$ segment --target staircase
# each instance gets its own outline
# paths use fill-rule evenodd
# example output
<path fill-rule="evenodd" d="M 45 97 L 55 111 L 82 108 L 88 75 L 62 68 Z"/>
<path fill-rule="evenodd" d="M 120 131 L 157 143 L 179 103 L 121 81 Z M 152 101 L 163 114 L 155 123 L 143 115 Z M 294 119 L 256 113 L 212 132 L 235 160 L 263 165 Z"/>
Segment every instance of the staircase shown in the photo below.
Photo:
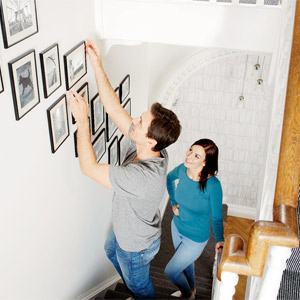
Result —
<path fill-rule="evenodd" d="M 162 224 L 161 248 L 159 252 L 151 263 L 150 272 L 157 299 L 179 299 L 170 295 L 179 289 L 167 279 L 164 273 L 164 269 L 174 253 L 174 248 L 173 248 L 170 225 L 173 215 L 170 203 L 168 203 Z M 195 262 L 196 286 L 197 290 L 196 299 L 201 299 L 205 300 L 211 299 L 212 285 L 212 272 L 215 254 L 215 239 L 212 232 L 209 241 L 200 258 Z M 118 282 L 114 290 L 108 290 L 103 299 L 127 299 L 130 295 L 124 283 Z M 223 221 L 226 221 L 228 207 L 224 203 L 223 208 Z"/>

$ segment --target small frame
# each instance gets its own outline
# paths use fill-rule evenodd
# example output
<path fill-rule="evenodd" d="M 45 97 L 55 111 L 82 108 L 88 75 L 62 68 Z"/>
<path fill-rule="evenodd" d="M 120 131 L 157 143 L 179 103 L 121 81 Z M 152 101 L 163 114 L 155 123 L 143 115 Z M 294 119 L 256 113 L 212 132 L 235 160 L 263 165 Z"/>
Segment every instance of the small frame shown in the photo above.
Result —
<path fill-rule="evenodd" d="M 123 106 L 123 107 L 127 113 L 131 116 L 131 98 L 129 98 Z"/>
<path fill-rule="evenodd" d="M 116 124 L 115 124 L 107 113 L 106 114 L 106 131 L 107 143 L 110 140 L 117 129 L 117 128 Z M 119 88 L 118 86 L 115 90 L 115 91 L 118 96 L 118 92 Z"/>
<path fill-rule="evenodd" d="M 86 56 L 85 49 L 85 41 L 82 41 L 70 50 L 64 55 L 64 63 L 66 82 L 66 89 L 68 90 L 86 74 L 87 72 Z"/>
<path fill-rule="evenodd" d="M 118 139 L 116 135 L 115 137 L 108 147 L 108 164 L 115 165 L 119 165 L 118 143 Z"/>
<path fill-rule="evenodd" d="M 86 99 L 87 103 L 89 103 L 89 93 L 88 82 L 84 83 L 77 91 L 77 93 L 85 99 Z M 75 118 L 74 118 L 72 114 L 72 124 L 75 124 L 76 122 Z"/>
<path fill-rule="evenodd" d="M 129 140 L 122 134 L 118 141 L 118 149 L 119 159 L 119 163 L 121 166 L 124 161 L 125 157 L 129 144 Z"/>
<path fill-rule="evenodd" d="M 2 78 L 1 69 L 0 70 L 0 92 L 1 94 L 4 90 L 3 82 Z"/>
<path fill-rule="evenodd" d="M 123 80 L 120 84 L 120 101 L 122 104 L 128 95 L 129 95 L 130 91 L 130 75 L 128 74 Z"/>
<path fill-rule="evenodd" d="M 91 105 L 91 114 L 92 130 L 92 134 L 95 135 L 96 133 L 103 124 L 104 122 L 104 108 L 101 101 L 98 92 L 91 100 L 90 107 Z"/>
<path fill-rule="evenodd" d="M 102 129 L 100 133 L 93 142 L 93 146 L 96 158 L 96 161 L 99 162 L 105 153 L 106 151 L 105 133 L 105 129 Z"/>
<path fill-rule="evenodd" d="M 21 56 L 10 62 L 8 64 L 14 104 L 15 114 L 16 120 L 20 119 L 34 107 L 40 102 L 37 76 L 36 65 L 35 50 L 30 50 Z"/>
<path fill-rule="evenodd" d="M 40 54 L 40 58 L 42 74 L 43 81 L 44 97 L 47 98 L 56 90 L 61 86 L 61 75 L 59 57 L 59 50 L 58 45 L 57 43 L 52 45 L 42 52 Z"/>
<path fill-rule="evenodd" d="M 51 146 L 52 153 L 55 153 L 58 148 L 59 148 L 69 135 L 69 128 L 68 119 L 67 106 L 66 95 L 63 95 L 54 103 L 47 109 L 48 126 L 49 130 Z"/>
<path fill-rule="evenodd" d="M 0 11 L 2 30 L 3 35 L 4 47 L 7 48 L 21 41 L 38 32 L 37 14 L 36 9 L 36 4 L 35 0 L 0 0 Z"/>

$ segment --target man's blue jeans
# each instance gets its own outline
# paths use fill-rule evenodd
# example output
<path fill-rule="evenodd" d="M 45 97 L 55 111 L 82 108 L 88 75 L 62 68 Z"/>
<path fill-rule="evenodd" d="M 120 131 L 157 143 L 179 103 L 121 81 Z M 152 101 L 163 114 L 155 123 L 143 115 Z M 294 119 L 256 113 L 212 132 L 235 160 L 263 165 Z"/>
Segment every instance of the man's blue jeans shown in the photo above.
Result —
<path fill-rule="evenodd" d="M 169 262 L 165 269 L 165 274 L 169 280 L 179 288 L 182 294 L 183 298 L 188 298 L 191 294 L 191 289 L 195 287 L 195 282 L 194 261 L 200 256 L 204 249 L 208 241 L 200 243 L 195 242 L 185 237 L 179 233 L 173 221 L 172 220 L 171 227 L 172 237 L 175 250 L 176 250 L 175 254 Z"/>
<path fill-rule="evenodd" d="M 150 276 L 150 262 L 155 256 L 159 250 L 160 246 L 160 237 L 155 241 L 147 248 L 139 252 L 128 252 L 121 249 L 117 241 L 113 229 L 107 239 L 105 245 L 105 250 L 107 256 L 113 264 L 116 269 L 126 285 L 132 293 L 134 298 L 139 299 L 154 299 L 155 295 L 154 288 Z"/>

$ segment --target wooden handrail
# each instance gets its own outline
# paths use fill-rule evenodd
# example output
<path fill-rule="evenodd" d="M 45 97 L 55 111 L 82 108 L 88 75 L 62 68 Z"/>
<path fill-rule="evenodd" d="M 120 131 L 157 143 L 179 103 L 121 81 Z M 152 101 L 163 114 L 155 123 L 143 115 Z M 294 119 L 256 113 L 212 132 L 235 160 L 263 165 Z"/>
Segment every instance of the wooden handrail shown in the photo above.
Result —
<path fill-rule="evenodd" d="M 257 221 L 251 226 L 249 241 L 246 251 L 244 251 L 245 244 L 242 238 L 237 235 L 230 234 L 226 239 L 224 248 L 218 271 L 218 279 L 221 280 L 221 272 L 226 271 L 248 276 L 255 276 L 262 277 L 268 253 L 269 246 L 273 245 L 292 248 L 298 247 L 299 243 L 298 227 L 297 222 L 297 212 L 298 196 L 300 176 L 300 121 L 299 117 L 300 113 L 300 86 L 299 82 L 300 78 L 300 2 L 296 7 L 294 31 L 286 99 L 281 143 L 274 204 L 273 207 L 273 221 Z"/>

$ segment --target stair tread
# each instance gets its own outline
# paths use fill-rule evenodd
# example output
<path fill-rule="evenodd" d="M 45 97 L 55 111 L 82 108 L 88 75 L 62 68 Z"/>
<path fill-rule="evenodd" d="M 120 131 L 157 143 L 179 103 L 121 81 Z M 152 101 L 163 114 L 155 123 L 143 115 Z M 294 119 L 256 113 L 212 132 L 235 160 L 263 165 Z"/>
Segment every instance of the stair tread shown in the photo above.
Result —
<path fill-rule="evenodd" d="M 126 299 L 131 296 L 130 295 L 130 294 L 118 291 L 112 290 L 108 290 L 105 295 L 104 298 L 105 299 Z"/>

